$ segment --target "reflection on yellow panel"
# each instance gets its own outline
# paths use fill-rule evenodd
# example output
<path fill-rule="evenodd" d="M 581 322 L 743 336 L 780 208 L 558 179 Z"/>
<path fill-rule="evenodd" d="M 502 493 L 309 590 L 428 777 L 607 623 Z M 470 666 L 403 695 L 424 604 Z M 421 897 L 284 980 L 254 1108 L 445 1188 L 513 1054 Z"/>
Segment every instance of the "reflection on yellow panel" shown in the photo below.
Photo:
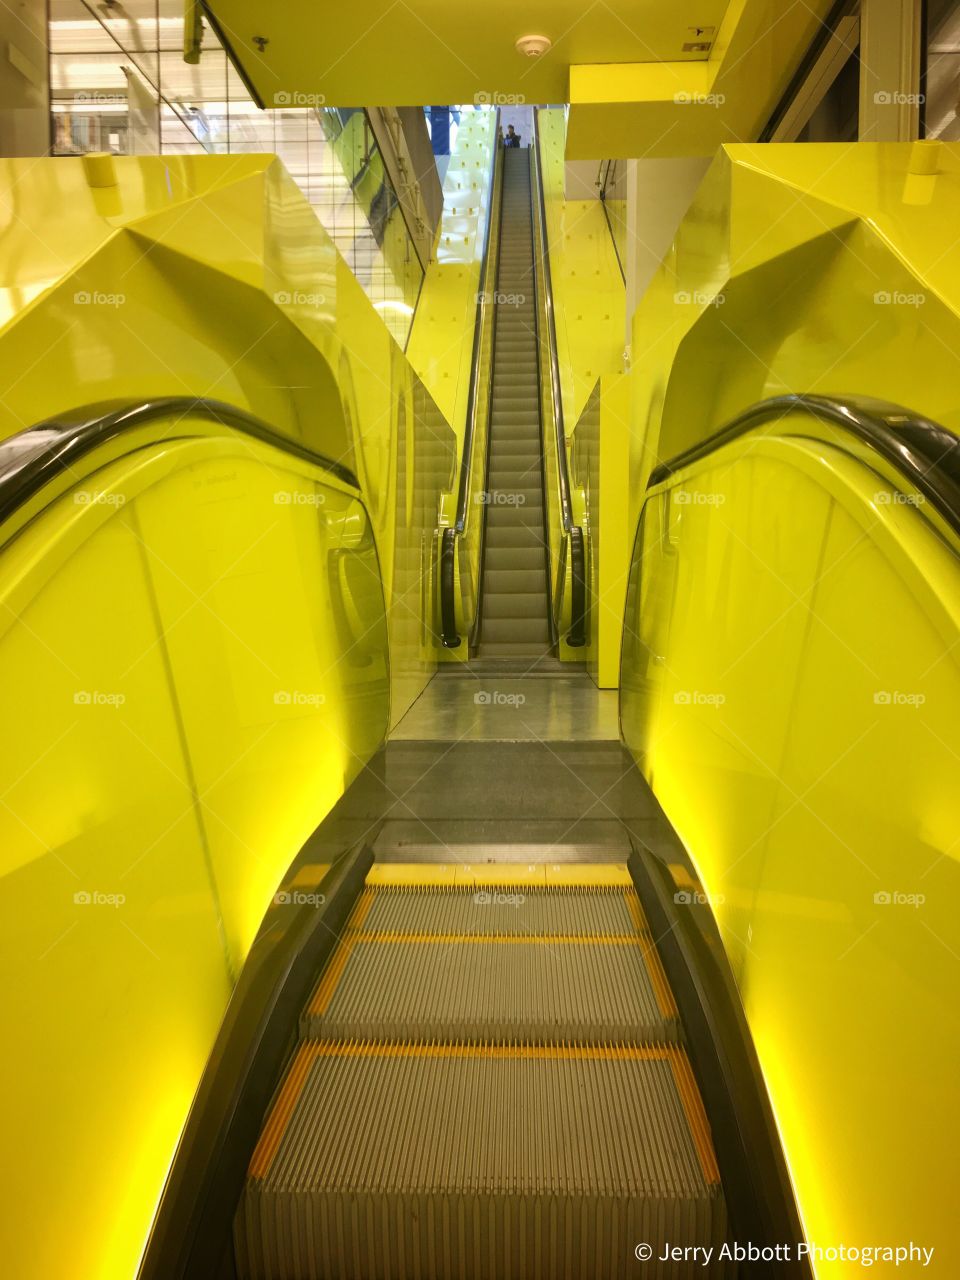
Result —
<path fill-rule="evenodd" d="M 736 975 L 775 1110 L 808 1236 L 822 1245 L 919 1242 L 937 1250 L 929 1273 L 950 1278 L 960 1269 L 960 1239 L 951 1190 L 956 1155 L 955 1090 L 960 1047 L 960 926 L 956 840 L 960 819 L 956 778 L 960 744 L 960 564 L 956 540 L 917 494 L 906 493 L 835 445 L 787 437 L 788 421 L 691 466 L 655 491 L 645 506 L 628 603 L 622 671 L 622 716 L 627 741 L 696 862 Z M 845 1277 L 847 1264 L 825 1258 L 817 1263 L 818 1277 Z"/>
<path fill-rule="evenodd" d="M 336 481 L 265 446 L 228 438 L 161 443 L 103 467 L 58 499 L 0 552 L 0 680 L 4 720 L 0 759 L 6 790 L 0 812 L 0 974 L 9 1044 L 0 1067 L 0 1088 L 8 1102 L 0 1193 L 6 1207 L 2 1239 L 4 1271 L 19 1277 L 131 1277 L 136 1268 L 179 1136 L 238 970 L 276 886 L 301 844 L 384 736 L 389 698 L 384 609 L 371 526 L 359 501 Z"/>

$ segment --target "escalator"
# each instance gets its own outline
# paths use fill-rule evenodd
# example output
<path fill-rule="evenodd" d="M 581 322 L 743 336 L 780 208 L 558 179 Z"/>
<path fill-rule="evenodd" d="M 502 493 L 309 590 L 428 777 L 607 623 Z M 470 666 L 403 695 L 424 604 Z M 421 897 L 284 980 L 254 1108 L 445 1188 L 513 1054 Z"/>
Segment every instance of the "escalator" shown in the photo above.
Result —
<path fill-rule="evenodd" d="M 27 846 L 3 929 L 44 985 L 10 984 L 29 1062 L 44 1063 L 31 1101 L 49 1095 L 48 1117 L 23 1106 L 22 1158 L 50 1168 L 36 1201 L 61 1206 L 63 1098 L 72 1103 L 78 1177 L 112 1207 L 124 1178 L 151 1215 L 140 1280 L 587 1280 L 750 1276 L 810 1280 L 803 1257 L 770 1252 L 805 1236 L 785 1151 L 800 1152 L 826 1095 L 835 1105 L 827 1143 L 870 1104 L 835 1067 L 859 1051 L 832 1003 L 894 1080 L 934 1010 L 944 1046 L 955 1046 L 947 970 L 925 960 L 893 908 L 882 922 L 897 962 L 881 970 L 870 951 L 882 931 L 868 916 L 903 871 L 944 876 L 950 778 L 924 777 L 927 826 L 901 821 L 898 787 L 873 782 L 878 758 L 901 780 L 914 765 L 911 715 L 927 688 L 945 726 L 957 701 L 946 661 L 958 634 L 941 601 L 955 599 L 960 482 L 956 435 L 892 406 L 790 396 L 761 405 L 653 472 L 638 527 L 626 598 L 619 737 L 589 740 L 581 724 L 544 740 L 391 737 L 391 663 L 403 637 L 434 659 L 436 636 L 418 625 L 436 485 L 417 478 L 406 433 L 398 440 L 394 553 L 388 587 L 362 483 L 342 464 L 223 403 L 168 399 L 49 421 L 6 442 L 0 460 L 0 517 L 5 523 L 5 697 L 17 726 L 6 738 L 5 772 L 30 792 L 31 841 L 114 878 L 81 878 Z M 474 653 L 505 670 L 583 634 L 583 556 L 564 487 L 562 412 L 543 414 L 544 344 L 556 371 L 555 334 L 543 333 L 523 280 L 536 267 L 549 317 L 548 262 L 537 263 L 537 188 L 526 151 L 505 152 L 488 436 L 472 481 L 486 492 Z M 826 673 L 855 745 L 886 732 L 886 748 L 816 803 L 840 833 L 801 827 L 768 858 L 761 839 L 790 831 L 823 773 L 822 703 L 804 691 Z M 804 745 L 792 794 L 778 811 L 757 758 L 746 769 L 722 729 L 717 700 L 734 670 L 743 745 L 758 724 Z M 773 1115 L 771 1059 L 781 1070 L 813 1060 L 820 1072 L 789 1078 L 803 1104 Z M 869 830 L 885 878 L 863 867 L 850 814 L 864 823 L 885 803 L 890 815 Z M 159 1178 L 132 1141 L 168 1110 L 176 1142 L 154 1144 Z M 947 881 L 924 918 L 954 942 L 956 886 Z M 452 648 L 460 633 L 448 576 L 433 625 Z M 42 938 L 26 935 L 22 902 L 54 904 Z M 892 1041 L 890 1007 L 917 1013 L 905 1052 Z M 910 633 L 915 684 L 890 636 L 889 617 Z M 88 948 L 69 961 L 61 940 L 90 927 Z M 782 558 L 758 590 L 757 547 Z M 843 591 L 828 579 L 846 564 L 857 572 Z M 548 443 L 555 438 L 556 491 L 547 480 Z M 861 725 L 889 705 L 891 728 Z M 449 573 L 462 524 L 441 551 Z M 863 813 L 848 804 L 871 780 Z M 830 963 L 801 964 L 818 944 Z M 107 1113 L 121 1137 L 102 1141 Z M 802 645 L 821 643 L 815 667 Z"/>
<path fill-rule="evenodd" d="M 550 645 L 543 497 L 539 375 L 529 149 L 509 148 L 504 151 L 502 212 L 497 282 L 487 484 L 479 656 L 483 658 L 542 656 Z"/>
<path fill-rule="evenodd" d="M 406 868 L 376 867 L 300 1020 L 300 1040 L 253 1155 L 235 1231 L 239 1275 L 262 1280 L 290 1277 L 477 1277 L 628 1276 L 638 1271 L 635 1249 L 653 1238 L 719 1250 L 727 1231 L 726 1209 L 708 1122 L 690 1066 L 673 996 L 637 896 L 625 866 L 567 865 L 561 884 L 533 885 L 508 865 L 468 885 L 443 884 L 426 864 Z M 692 1265 L 648 1268 L 647 1275 L 693 1275 Z"/>
<path fill-rule="evenodd" d="M 562 644 L 579 650 L 586 642 L 584 533 L 574 519 L 563 410 L 538 126 L 532 148 L 498 148 L 491 176 L 491 203 L 487 218 L 474 337 L 470 391 L 460 465 L 456 515 L 452 524 L 442 530 L 439 571 L 441 644 L 448 649 L 460 649 L 466 631 L 467 656 L 495 666 L 558 671 Z"/>

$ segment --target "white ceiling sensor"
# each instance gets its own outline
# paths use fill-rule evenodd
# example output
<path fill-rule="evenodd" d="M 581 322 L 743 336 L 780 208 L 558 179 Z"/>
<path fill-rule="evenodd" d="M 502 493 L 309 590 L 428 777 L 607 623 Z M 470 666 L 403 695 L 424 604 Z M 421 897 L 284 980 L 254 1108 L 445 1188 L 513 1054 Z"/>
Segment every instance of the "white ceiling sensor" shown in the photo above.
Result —
<path fill-rule="evenodd" d="M 549 37 L 541 35 L 526 35 L 517 39 L 515 46 L 517 51 L 528 57 L 539 57 L 546 53 L 552 46 L 552 42 Z"/>

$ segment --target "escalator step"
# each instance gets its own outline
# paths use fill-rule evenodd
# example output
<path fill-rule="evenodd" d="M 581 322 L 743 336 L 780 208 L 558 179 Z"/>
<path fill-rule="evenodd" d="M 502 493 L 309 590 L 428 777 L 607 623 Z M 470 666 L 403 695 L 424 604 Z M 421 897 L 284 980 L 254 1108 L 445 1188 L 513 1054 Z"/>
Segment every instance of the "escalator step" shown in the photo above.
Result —
<path fill-rule="evenodd" d="M 567 888 L 526 886 L 516 890 L 523 900 L 517 904 L 500 900 L 492 887 L 454 886 L 391 887 L 366 887 L 350 926 L 368 933 L 379 933 L 484 936 L 541 936 L 547 934 L 583 937 L 601 937 L 648 933 L 637 894 L 631 887 L 581 886 Z M 489 891 L 493 900 L 487 903 L 476 899 Z"/>
<path fill-rule="evenodd" d="M 688 1277 L 704 1274 L 700 1264 L 638 1264 L 633 1251 L 638 1242 L 668 1240 L 676 1245 L 720 1245 L 726 1234 L 725 1211 L 709 1129 L 685 1053 L 674 1045 L 514 1046 L 314 1040 L 303 1043 L 253 1157 L 236 1224 L 235 1243 L 240 1276 L 253 1280 L 453 1280 L 588 1280 L 635 1276 Z"/>
<path fill-rule="evenodd" d="M 551 935 L 533 938 L 434 937 L 421 935 L 398 941 L 359 936 L 346 942 L 347 958 L 328 981 L 322 977 L 300 1027 L 305 1038 L 349 1037 L 400 1039 L 451 1038 L 510 1042 L 625 1040 L 677 1040 L 676 1010 L 651 939 L 630 934 L 599 940 Z"/>

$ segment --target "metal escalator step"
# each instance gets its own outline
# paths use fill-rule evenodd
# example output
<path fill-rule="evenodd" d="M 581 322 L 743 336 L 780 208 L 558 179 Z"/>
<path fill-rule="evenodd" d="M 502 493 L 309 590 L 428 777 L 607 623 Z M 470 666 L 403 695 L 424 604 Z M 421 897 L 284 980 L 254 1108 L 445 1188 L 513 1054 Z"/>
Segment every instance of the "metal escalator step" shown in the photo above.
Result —
<path fill-rule="evenodd" d="M 545 592 L 545 577 L 542 565 L 534 568 L 500 568 L 496 567 L 488 561 L 484 570 L 484 593 L 493 596 L 539 594 Z"/>
<path fill-rule="evenodd" d="M 545 542 L 542 479 L 539 367 L 529 155 L 508 149 L 504 167 L 501 240 L 497 284 L 498 302 L 495 308 L 494 352 L 490 406 L 487 488 L 504 493 L 522 495 L 522 501 L 504 505 L 488 504 L 485 516 L 485 569 L 498 566 L 497 553 L 537 548 Z M 492 654 L 506 644 L 512 654 L 538 653 L 550 645 L 546 583 L 519 575 L 504 593 L 502 580 L 484 571 L 481 640 L 481 652 Z"/>
<path fill-rule="evenodd" d="M 630 934 L 606 939 L 572 938 L 464 937 L 449 939 L 420 935 L 402 942 L 358 937 L 347 942 L 348 957 L 332 989 L 321 980 L 300 1024 L 304 1038 L 443 1039 L 517 1043 L 552 1041 L 675 1041 L 678 1037 L 675 1009 L 649 967 L 660 965 L 651 939 Z M 502 889 L 495 892 L 506 897 L 520 895 L 520 890 Z"/>
<path fill-rule="evenodd" d="M 542 1280 L 605 1280 L 609 1277 L 691 1277 L 704 1274 L 700 1264 L 638 1264 L 634 1252 L 637 1242 L 666 1240 L 679 1245 L 720 1245 L 726 1234 L 726 1214 L 707 1120 L 685 1054 L 674 1045 L 504 1046 L 326 1040 L 304 1042 L 276 1101 L 252 1161 L 234 1232 L 239 1274 L 252 1280 Z"/>
<path fill-rule="evenodd" d="M 484 618 L 489 621 L 496 619 L 542 618 L 546 608 L 546 590 L 542 579 L 530 590 L 522 592 L 498 592 L 492 588 L 485 575 L 484 580 Z"/>
<path fill-rule="evenodd" d="M 491 525 L 486 532 L 485 558 L 490 550 L 519 550 L 543 553 L 545 549 L 545 539 L 532 526 L 512 525 Z"/>
<path fill-rule="evenodd" d="M 564 936 L 603 937 L 649 933 L 638 896 L 633 889 L 620 886 L 523 887 L 523 902 L 476 901 L 476 895 L 492 887 L 487 885 L 467 886 L 367 887 L 363 892 L 356 917 L 351 919 L 351 927 L 366 933 L 377 933 L 489 936 L 539 936 L 551 933 Z"/>
<path fill-rule="evenodd" d="M 525 618 L 508 619 L 492 618 L 483 623 L 483 647 L 505 644 L 523 644 L 528 646 L 526 652 L 539 652 L 550 644 L 550 638 L 547 620 L 544 611 L 544 617 L 535 619 Z"/>
<path fill-rule="evenodd" d="M 543 547 L 530 546 L 520 547 L 492 546 L 488 545 L 485 552 L 485 572 L 498 573 L 502 572 L 531 571 L 543 576 L 545 570 L 545 551 Z"/>

